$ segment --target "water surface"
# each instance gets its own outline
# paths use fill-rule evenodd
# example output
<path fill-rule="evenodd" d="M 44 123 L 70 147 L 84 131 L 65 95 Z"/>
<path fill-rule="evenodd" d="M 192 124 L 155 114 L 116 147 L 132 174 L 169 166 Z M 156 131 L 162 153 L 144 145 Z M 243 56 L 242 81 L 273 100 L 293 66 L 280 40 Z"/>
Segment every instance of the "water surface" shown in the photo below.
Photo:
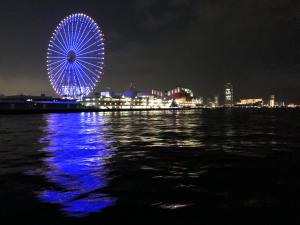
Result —
<path fill-rule="evenodd" d="M 219 110 L 120 112 L 20 115 L 0 115 L 0 225 L 13 225 L 114 224 L 286 224 L 300 224 L 300 177 L 300 144 L 300 113 L 296 110 Z"/>

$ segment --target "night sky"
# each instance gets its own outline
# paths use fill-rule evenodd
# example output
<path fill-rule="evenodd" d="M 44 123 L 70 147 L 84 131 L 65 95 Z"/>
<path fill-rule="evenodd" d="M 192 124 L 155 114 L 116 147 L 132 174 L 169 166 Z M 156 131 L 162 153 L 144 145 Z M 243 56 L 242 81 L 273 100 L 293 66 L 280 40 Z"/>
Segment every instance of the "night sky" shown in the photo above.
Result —
<path fill-rule="evenodd" d="M 62 18 L 73 13 L 84 13 L 95 19 L 105 34 L 106 46 L 105 75 L 97 90 L 109 87 L 118 92 L 127 89 L 131 81 L 139 90 L 162 89 L 168 89 L 178 85 L 189 87 L 198 95 L 206 97 L 218 94 L 222 97 L 223 87 L 226 82 L 232 82 L 235 90 L 235 99 L 242 97 L 267 97 L 271 94 L 275 94 L 279 99 L 295 101 L 300 99 L 300 1 L 286 0 L 149 0 L 61 0 L 17 1 L 1 1 L 0 14 L 0 93 L 7 95 L 18 94 L 32 94 L 39 95 L 42 91 L 48 95 L 55 95 L 48 80 L 46 69 L 46 53 L 49 40 L 54 29 Z"/>

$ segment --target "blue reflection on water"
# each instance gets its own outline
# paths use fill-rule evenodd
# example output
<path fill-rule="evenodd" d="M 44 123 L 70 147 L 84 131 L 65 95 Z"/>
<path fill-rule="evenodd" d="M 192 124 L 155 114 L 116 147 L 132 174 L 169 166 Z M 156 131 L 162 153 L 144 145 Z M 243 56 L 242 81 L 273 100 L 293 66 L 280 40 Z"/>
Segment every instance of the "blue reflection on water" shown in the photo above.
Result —
<path fill-rule="evenodd" d="M 105 137 L 105 132 L 107 132 L 107 123 L 101 115 L 93 113 L 84 113 L 80 114 L 51 114 L 47 115 L 47 121 L 48 125 L 46 129 L 47 136 L 40 141 L 48 145 L 43 149 L 48 155 L 44 162 L 48 168 L 43 174 L 51 184 L 49 189 L 39 193 L 39 197 L 43 202 L 59 204 L 66 215 L 73 216 L 84 216 L 96 212 L 100 212 L 101 210 L 114 204 L 115 199 L 108 195 L 100 192 L 107 185 L 108 179 L 108 171 L 107 166 L 112 156 L 112 150 L 110 146 L 113 140 Z"/>

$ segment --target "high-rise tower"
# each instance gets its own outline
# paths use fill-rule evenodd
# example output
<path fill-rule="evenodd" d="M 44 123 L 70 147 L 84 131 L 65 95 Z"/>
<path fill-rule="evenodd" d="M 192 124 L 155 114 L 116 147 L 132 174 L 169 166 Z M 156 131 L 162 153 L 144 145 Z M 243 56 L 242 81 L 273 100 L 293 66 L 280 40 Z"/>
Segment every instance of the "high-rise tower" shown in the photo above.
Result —
<path fill-rule="evenodd" d="M 225 86 L 225 107 L 232 107 L 234 105 L 233 98 L 233 87 L 231 83 L 227 83 Z"/>
<path fill-rule="evenodd" d="M 274 106 L 275 108 L 275 95 L 272 95 L 270 96 L 269 107 L 273 108 Z"/>
<path fill-rule="evenodd" d="M 220 96 L 216 95 L 214 97 L 214 107 L 219 107 L 219 97 Z"/>

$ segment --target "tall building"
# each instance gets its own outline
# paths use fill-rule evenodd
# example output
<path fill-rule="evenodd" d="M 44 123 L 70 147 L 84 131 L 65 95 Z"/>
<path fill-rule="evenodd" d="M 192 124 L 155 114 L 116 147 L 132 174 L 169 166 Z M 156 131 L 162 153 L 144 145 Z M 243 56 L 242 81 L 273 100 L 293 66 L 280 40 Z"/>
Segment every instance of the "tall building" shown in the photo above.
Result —
<path fill-rule="evenodd" d="M 214 97 L 214 107 L 219 107 L 219 97 L 220 96 L 216 95 Z"/>
<path fill-rule="evenodd" d="M 234 105 L 233 98 L 233 87 L 231 83 L 227 83 L 225 86 L 225 107 L 232 107 Z"/>
<path fill-rule="evenodd" d="M 270 96 L 269 107 L 273 108 L 274 106 L 275 108 L 275 95 L 272 95 Z"/>

